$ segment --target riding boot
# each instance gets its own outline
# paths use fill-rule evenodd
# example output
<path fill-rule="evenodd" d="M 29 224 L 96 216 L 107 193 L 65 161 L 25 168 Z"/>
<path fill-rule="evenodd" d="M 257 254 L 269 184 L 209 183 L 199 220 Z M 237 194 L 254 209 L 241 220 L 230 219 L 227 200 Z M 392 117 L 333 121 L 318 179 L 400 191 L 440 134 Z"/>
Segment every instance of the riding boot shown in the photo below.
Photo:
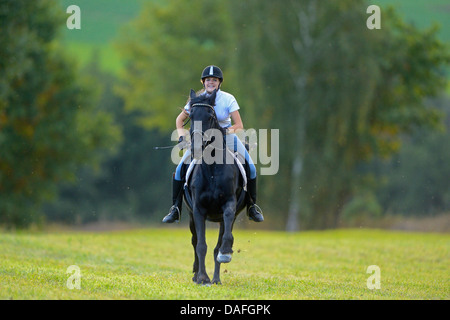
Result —
<path fill-rule="evenodd" d="M 162 222 L 164 223 L 168 223 L 179 222 L 179 221 L 181 217 L 182 201 L 183 195 L 183 189 L 184 181 L 180 181 L 173 178 L 172 181 L 172 196 L 173 204 L 168 214 L 163 218 Z"/>
<path fill-rule="evenodd" d="M 256 178 L 252 179 L 249 179 L 247 183 L 247 212 L 249 219 L 254 221 L 256 222 L 260 222 L 264 221 L 264 217 L 263 217 L 261 208 L 257 205 L 256 204 Z"/>

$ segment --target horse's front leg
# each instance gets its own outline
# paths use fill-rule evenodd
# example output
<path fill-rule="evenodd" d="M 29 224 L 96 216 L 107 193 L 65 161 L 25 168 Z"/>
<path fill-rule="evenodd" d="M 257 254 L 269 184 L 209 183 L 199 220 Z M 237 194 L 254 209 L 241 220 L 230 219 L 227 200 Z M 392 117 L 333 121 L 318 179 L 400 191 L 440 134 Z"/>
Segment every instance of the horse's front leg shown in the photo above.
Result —
<path fill-rule="evenodd" d="M 235 219 L 235 215 L 236 201 L 229 201 L 224 208 L 223 221 L 224 227 L 223 225 L 224 230 L 222 239 L 222 243 L 216 260 L 220 263 L 227 263 L 231 261 L 233 252 L 232 248 L 234 240 L 232 233 L 233 226 Z"/>
<path fill-rule="evenodd" d="M 205 264 L 205 260 L 207 249 L 206 239 L 205 234 L 205 216 L 200 210 L 194 209 L 194 220 L 197 237 L 197 241 L 196 250 L 198 261 L 197 284 L 209 284 L 210 280 L 207 274 Z"/>
<path fill-rule="evenodd" d="M 225 223 L 221 222 L 220 223 L 219 235 L 217 244 L 214 250 L 214 259 L 215 265 L 214 274 L 212 282 L 214 284 L 221 284 L 220 277 L 220 263 L 217 259 L 220 247 L 221 247 L 224 230 L 224 224 Z"/>
<path fill-rule="evenodd" d="M 194 219 L 192 214 L 190 214 L 190 229 L 192 236 L 191 241 L 194 251 L 194 258 L 193 271 L 194 275 L 192 280 L 195 282 L 197 282 L 197 277 L 199 266 L 198 258 L 197 253 L 196 246 L 197 248 L 197 235 L 195 227 Z"/>

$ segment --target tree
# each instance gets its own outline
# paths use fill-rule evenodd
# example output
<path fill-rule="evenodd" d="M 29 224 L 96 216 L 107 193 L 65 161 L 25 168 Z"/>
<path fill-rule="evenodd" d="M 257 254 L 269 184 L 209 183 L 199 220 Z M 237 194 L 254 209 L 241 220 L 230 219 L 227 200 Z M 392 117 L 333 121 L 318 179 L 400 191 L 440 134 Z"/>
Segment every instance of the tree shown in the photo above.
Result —
<path fill-rule="evenodd" d="M 424 106 L 423 99 L 436 94 L 445 87 L 446 79 L 442 71 L 449 60 L 445 48 L 437 39 L 435 30 L 420 31 L 402 22 L 392 10 L 383 11 L 383 29 L 373 31 L 366 28 L 365 2 L 357 0 L 348 0 L 339 2 L 287 1 L 284 6 L 271 2 L 251 2 L 254 6 L 248 11 L 257 16 L 265 18 L 254 38 L 244 37 L 241 41 L 250 41 L 255 51 L 242 51 L 236 61 L 244 61 L 251 57 L 258 57 L 258 61 L 263 61 L 259 74 L 268 90 L 262 100 L 266 105 L 276 109 L 267 125 L 278 126 L 285 132 L 280 143 L 285 145 L 281 157 L 289 159 L 286 163 L 291 169 L 278 179 L 284 185 L 290 185 L 290 193 L 286 228 L 293 231 L 302 228 L 324 228 L 337 226 L 343 206 L 365 185 L 365 179 L 357 173 L 358 166 L 377 155 L 388 157 L 398 150 L 400 134 L 412 132 L 416 127 L 435 128 L 439 121 L 439 114 L 436 109 Z M 280 195 L 275 192 L 271 202 L 279 204 Z M 261 36 L 266 41 L 254 40 Z M 287 188 L 274 188 L 285 192 Z"/>
<path fill-rule="evenodd" d="M 391 214 L 399 214 L 407 216 L 416 215 L 431 215 L 449 212 L 450 208 L 450 165 L 450 149 L 445 147 L 450 145 L 450 101 L 448 96 L 443 96 L 438 99 L 433 99 L 433 104 L 445 113 L 445 121 L 443 130 L 432 131 L 426 130 L 417 130 L 410 135 L 403 137 L 401 150 L 390 159 L 382 161 L 376 159 L 373 164 L 378 179 L 384 182 L 378 186 L 378 195 L 383 209 Z"/>
<path fill-rule="evenodd" d="M 114 124 L 110 115 L 106 112 L 94 109 L 91 100 L 94 93 L 83 84 L 76 72 L 76 66 L 54 42 L 59 26 L 64 26 L 64 12 L 59 11 L 59 6 L 50 0 L 35 1 L 17 0 L 0 0 L 0 183 L 0 222 L 9 226 L 23 227 L 33 222 L 39 222 L 42 218 L 40 209 L 43 202 L 53 199 L 59 182 L 74 179 L 78 166 L 98 164 L 101 160 L 105 150 L 112 151 L 120 136 L 120 131 Z"/>
<path fill-rule="evenodd" d="M 209 64 L 221 65 L 225 74 L 230 64 L 229 59 L 231 50 L 230 31 L 229 8 L 225 2 L 216 0 L 212 1 L 196 0 L 191 1 L 173 0 L 165 2 L 153 2 L 147 3 L 139 17 L 126 30 L 119 45 L 126 63 L 126 68 L 123 78 L 125 85 L 121 86 L 119 92 L 125 101 L 125 107 L 127 111 L 137 111 L 142 112 L 143 116 L 140 123 L 147 128 L 157 128 L 165 132 L 173 130 L 176 116 L 187 101 L 190 88 L 197 89 L 200 85 L 199 81 L 202 69 Z"/>
<path fill-rule="evenodd" d="M 420 31 L 404 22 L 391 10 L 382 11 L 383 29 L 369 30 L 366 26 L 366 3 L 362 0 L 329 1 L 295 0 L 282 2 L 250 0 L 225 2 L 197 0 L 189 3 L 178 0 L 174 0 L 159 4 L 149 4 L 146 10 L 127 32 L 127 39 L 121 43 L 128 65 L 121 93 L 125 100 L 127 109 L 142 111 L 146 116 L 142 123 L 149 128 L 173 129 L 175 117 L 187 97 L 186 86 L 195 88 L 198 77 L 191 76 L 210 63 L 223 66 L 226 77 L 224 86 L 236 95 L 241 106 L 245 127 L 280 129 L 280 172 L 274 177 L 260 177 L 261 200 L 279 213 L 272 219 L 286 222 L 287 229 L 336 227 L 345 204 L 360 190 L 371 187 L 357 169 L 375 156 L 389 157 L 399 149 L 401 134 L 408 134 L 418 127 L 430 129 L 438 125 L 441 117 L 435 108 L 423 106 L 423 98 L 437 94 L 445 85 L 446 79 L 442 71 L 449 59 L 444 46 L 437 39 L 435 30 Z"/>
<path fill-rule="evenodd" d="M 133 182 L 140 185 L 139 209 L 143 214 L 156 216 L 160 221 L 162 213 L 158 216 L 153 213 L 167 210 L 171 200 L 170 195 L 171 172 L 175 166 L 171 161 L 170 153 L 149 150 L 151 146 L 176 144 L 170 140 L 170 132 L 175 129 L 175 119 L 187 101 L 190 88 L 197 90 L 201 88 L 200 79 L 203 68 L 210 64 L 219 65 L 224 72 L 225 78 L 222 88 L 231 83 L 232 48 L 234 32 L 228 2 L 216 0 L 211 1 L 197 0 L 190 1 L 172 0 L 163 2 L 150 2 L 146 3 L 139 17 L 130 24 L 118 41 L 118 45 L 125 62 L 125 68 L 117 92 L 124 102 L 124 109 L 131 121 L 141 127 L 128 126 L 129 131 L 125 130 L 125 137 L 133 139 L 126 147 L 129 153 L 123 156 L 123 170 L 131 171 L 130 166 L 134 165 L 135 169 L 148 174 L 137 176 Z M 130 155 L 136 153 L 135 161 L 131 161 Z"/>
<path fill-rule="evenodd" d="M 153 147 L 166 143 L 166 137 L 154 129 L 148 130 L 139 125 L 139 119 L 143 115 L 139 112 L 125 112 L 124 107 L 124 102 L 114 91 L 114 87 L 118 85 L 119 81 L 116 77 L 100 69 L 100 58 L 99 54 L 94 54 L 91 62 L 82 70 L 85 75 L 89 77 L 91 85 L 97 84 L 100 94 L 99 99 L 95 101 L 97 108 L 106 109 L 113 116 L 114 120 L 121 128 L 123 138 L 115 154 L 107 153 L 101 165 L 95 171 L 91 168 L 81 168 L 77 173 L 77 184 L 67 182 L 60 184 L 58 200 L 50 205 L 45 206 L 45 214 L 49 220 L 67 223 L 81 224 L 110 221 L 143 222 L 147 223 L 151 220 L 160 220 L 163 212 L 167 210 L 167 206 L 171 200 L 170 194 L 166 191 L 170 189 L 170 173 L 173 168 L 171 163 L 167 161 L 167 153 L 163 151 L 153 150 Z"/>

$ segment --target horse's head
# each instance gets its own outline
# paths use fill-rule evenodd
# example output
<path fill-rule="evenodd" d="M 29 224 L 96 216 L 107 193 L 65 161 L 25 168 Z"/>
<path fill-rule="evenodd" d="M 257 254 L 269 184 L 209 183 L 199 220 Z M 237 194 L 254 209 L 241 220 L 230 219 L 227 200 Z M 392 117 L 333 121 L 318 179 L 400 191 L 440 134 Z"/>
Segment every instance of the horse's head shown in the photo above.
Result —
<path fill-rule="evenodd" d="M 196 96 L 195 92 L 191 88 L 190 97 L 190 112 L 191 126 L 190 130 L 191 140 L 191 154 L 196 158 L 200 158 L 205 147 L 212 142 L 217 133 L 221 129 L 219 124 L 217 118 L 214 108 L 216 96 L 216 90 L 211 94 L 203 94 Z"/>

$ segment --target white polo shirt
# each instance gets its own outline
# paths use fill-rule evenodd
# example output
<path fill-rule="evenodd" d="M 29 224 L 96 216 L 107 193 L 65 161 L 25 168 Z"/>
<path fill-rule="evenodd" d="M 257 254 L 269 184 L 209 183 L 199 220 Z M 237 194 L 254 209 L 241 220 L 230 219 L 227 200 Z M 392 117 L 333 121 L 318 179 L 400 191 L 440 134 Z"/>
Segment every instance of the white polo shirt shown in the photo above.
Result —
<path fill-rule="evenodd" d="M 230 114 L 235 111 L 240 109 L 240 108 L 234 96 L 230 94 L 219 89 L 216 94 L 215 106 L 214 107 L 220 126 L 224 128 L 230 127 L 232 125 L 231 120 Z M 184 108 L 189 115 L 189 102 Z M 202 94 L 207 94 L 206 92 Z"/>

